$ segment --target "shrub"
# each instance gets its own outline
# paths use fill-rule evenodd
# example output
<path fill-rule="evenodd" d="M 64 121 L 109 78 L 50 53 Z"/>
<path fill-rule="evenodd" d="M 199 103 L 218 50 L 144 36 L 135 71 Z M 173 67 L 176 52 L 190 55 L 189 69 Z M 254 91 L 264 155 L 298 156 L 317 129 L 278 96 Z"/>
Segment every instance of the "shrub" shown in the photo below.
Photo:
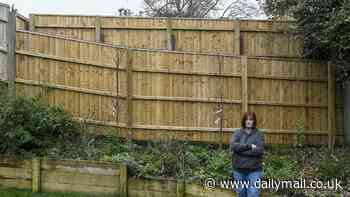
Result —
<path fill-rule="evenodd" d="M 319 162 L 318 166 L 316 166 L 315 175 L 322 180 L 326 181 L 334 179 L 337 179 L 341 181 L 346 185 L 348 180 L 347 180 L 350 176 L 350 160 L 349 156 L 345 156 L 341 158 L 336 158 L 330 154 L 329 154 Z"/>
<path fill-rule="evenodd" d="M 298 161 L 294 159 L 284 155 L 268 155 L 263 164 L 264 168 L 264 172 L 265 176 L 264 177 L 271 179 L 291 180 L 299 177 L 299 171 L 301 167 L 299 166 Z"/>
<path fill-rule="evenodd" d="M 20 97 L 10 98 L 6 93 L 2 93 L 0 100 L 0 137 L 3 141 L 0 145 L 0 153 L 8 153 L 39 152 L 54 145 L 55 144 L 71 138 L 75 132 L 75 127 L 70 115 L 63 110 L 62 108 L 54 106 L 52 107 L 46 106 L 37 98 L 30 98 Z"/>
<path fill-rule="evenodd" d="M 264 179 L 279 180 L 297 180 L 297 179 L 300 175 L 300 173 L 301 167 L 296 159 L 296 158 L 284 155 L 267 154 L 267 156 L 263 163 L 264 169 Z M 278 188 L 278 191 L 274 190 L 277 188 L 275 188 L 269 192 L 276 192 L 279 194 L 281 194 L 289 196 L 293 196 L 297 191 L 296 191 L 292 188 Z"/>

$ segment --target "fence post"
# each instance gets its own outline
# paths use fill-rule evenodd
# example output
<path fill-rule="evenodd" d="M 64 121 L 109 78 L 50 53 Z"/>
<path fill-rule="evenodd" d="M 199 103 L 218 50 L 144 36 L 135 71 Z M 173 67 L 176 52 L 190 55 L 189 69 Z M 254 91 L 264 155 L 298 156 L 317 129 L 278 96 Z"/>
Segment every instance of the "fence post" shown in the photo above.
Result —
<path fill-rule="evenodd" d="M 133 72 L 132 74 L 133 55 L 132 50 L 128 49 L 127 48 L 126 53 L 127 79 L 127 120 L 127 124 L 128 140 L 131 140 L 132 138 L 133 116 L 133 103 L 132 99 L 133 95 Z"/>
<path fill-rule="evenodd" d="M 176 197 L 185 197 L 185 181 L 182 179 L 178 180 L 177 181 L 177 186 Z"/>
<path fill-rule="evenodd" d="M 241 47 L 240 32 L 240 20 L 235 20 L 234 23 L 234 44 L 233 42 L 234 46 L 234 50 L 233 51 L 235 55 L 241 55 L 241 50 L 240 52 Z"/>
<path fill-rule="evenodd" d="M 328 148 L 334 149 L 336 134 L 335 136 L 335 84 L 334 67 L 329 61 L 327 65 L 328 67 Z"/>
<path fill-rule="evenodd" d="M 7 37 L 8 41 L 7 56 L 7 75 L 8 80 L 9 94 L 13 97 L 16 95 L 15 90 L 16 69 L 16 54 L 15 50 L 16 46 L 16 8 L 15 10 L 13 5 L 9 13 L 8 22 Z"/>
<path fill-rule="evenodd" d="M 242 84 L 242 102 L 241 100 L 242 106 L 242 114 L 243 114 L 248 111 L 248 89 L 247 85 L 248 81 L 247 70 L 248 59 L 247 56 L 241 56 L 241 69 L 242 74 L 241 78 Z"/>
<path fill-rule="evenodd" d="M 172 21 L 170 17 L 168 18 L 167 19 L 167 49 L 170 50 L 175 50 L 175 41 L 173 36 L 172 25 Z"/>
<path fill-rule="evenodd" d="M 102 41 L 101 36 L 101 18 L 100 16 L 96 16 L 95 21 L 95 40 L 96 42 L 100 42 Z"/>
<path fill-rule="evenodd" d="M 32 161 L 32 192 L 40 192 L 41 190 L 41 171 L 40 173 L 41 165 L 41 159 L 39 158 L 33 158 Z"/>
<path fill-rule="evenodd" d="M 120 167 L 120 196 L 123 197 L 127 197 L 128 195 L 128 178 L 127 165 L 123 163 L 119 165 Z"/>
<path fill-rule="evenodd" d="M 34 32 L 36 28 L 36 21 L 35 20 L 36 16 L 33 14 L 29 14 L 29 31 L 30 31 Z"/>

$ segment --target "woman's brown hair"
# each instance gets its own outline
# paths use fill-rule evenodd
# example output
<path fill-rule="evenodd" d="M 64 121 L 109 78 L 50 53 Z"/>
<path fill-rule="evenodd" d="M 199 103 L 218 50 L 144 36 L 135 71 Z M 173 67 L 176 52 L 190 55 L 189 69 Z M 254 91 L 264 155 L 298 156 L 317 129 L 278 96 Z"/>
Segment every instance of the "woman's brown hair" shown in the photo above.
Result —
<path fill-rule="evenodd" d="M 241 124 L 242 128 L 245 128 L 245 123 L 249 116 L 250 118 L 251 116 L 251 118 L 253 121 L 253 128 L 256 128 L 257 126 L 256 114 L 253 112 L 245 112 L 242 119 Z"/>

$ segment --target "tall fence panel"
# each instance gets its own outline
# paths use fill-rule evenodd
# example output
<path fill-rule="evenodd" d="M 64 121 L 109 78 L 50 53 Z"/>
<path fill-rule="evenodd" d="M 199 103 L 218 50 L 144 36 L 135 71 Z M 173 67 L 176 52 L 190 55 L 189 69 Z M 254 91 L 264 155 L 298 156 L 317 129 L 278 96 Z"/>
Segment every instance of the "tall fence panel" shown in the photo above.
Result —
<path fill-rule="evenodd" d="M 20 93 L 26 95 L 33 96 L 40 93 L 46 100 L 50 104 L 62 105 L 71 112 L 73 116 L 81 120 L 93 120 L 100 123 L 107 122 L 113 122 L 114 126 L 118 126 L 118 123 L 126 123 L 126 88 L 126 54 L 125 50 L 120 49 L 115 49 L 110 46 L 71 40 L 37 34 L 33 34 L 25 32 L 17 32 L 17 88 Z"/>
<path fill-rule="evenodd" d="M 19 14 L 17 14 L 16 19 L 16 29 L 27 30 L 29 29 L 29 19 Z"/>
<path fill-rule="evenodd" d="M 170 50 L 203 52 L 255 56 L 269 56 L 300 57 L 303 49 L 303 44 L 300 35 L 292 33 L 291 29 L 293 22 L 245 20 L 240 21 L 224 19 L 194 19 L 172 18 L 153 18 L 131 17 L 91 16 L 67 15 L 54 15 L 32 14 L 30 18 L 31 22 L 31 30 L 53 34 L 58 34 L 73 38 L 108 43 L 135 48 L 166 49 Z"/>
<path fill-rule="evenodd" d="M 259 125 L 266 135 L 267 143 L 289 144 L 295 143 L 297 134 L 306 135 L 306 144 L 321 144 L 342 143 L 343 132 L 339 129 L 335 134 L 335 120 L 341 126 L 342 118 L 333 119 L 342 115 L 338 109 L 335 117 L 335 95 L 334 80 L 329 64 L 322 62 L 308 61 L 295 58 L 277 58 L 255 57 L 155 50 L 132 49 L 117 47 L 111 45 L 72 39 L 68 38 L 18 30 L 16 45 L 17 60 L 16 89 L 19 94 L 30 96 L 41 96 L 48 103 L 61 105 L 73 114 L 76 120 L 86 122 L 100 127 L 94 132 L 103 133 L 107 127 L 115 128 L 115 132 L 122 136 L 140 140 L 162 139 L 171 137 L 182 140 L 201 141 L 216 143 L 227 143 L 234 129 L 240 127 L 240 120 L 243 113 L 249 110 L 257 112 Z M 221 125 L 217 121 L 217 111 L 224 110 L 224 118 Z"/>

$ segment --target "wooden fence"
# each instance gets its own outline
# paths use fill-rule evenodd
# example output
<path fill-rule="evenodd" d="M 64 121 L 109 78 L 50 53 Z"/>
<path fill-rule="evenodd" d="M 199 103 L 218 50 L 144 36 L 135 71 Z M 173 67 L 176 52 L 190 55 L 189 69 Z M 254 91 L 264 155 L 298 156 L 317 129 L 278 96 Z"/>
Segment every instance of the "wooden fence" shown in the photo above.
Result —
<path fill-rule="evenodd" d="M 24 16 L 21 15 L 17 13 L 16 18 L 16 29 L 26 30 L 29 29 L 29 19 Z"/>
<path fill-rule="evenodd" d="M 223 189 L 218 186 L 214 189 L 205 189 L 203 185 L 196 184 L 174 179 L 156 178 L 143 179 L 128 177 L 128 173 L 127 166 L 122 163 L 103 162 L 97 161 L 73 160 L 56 160 L 35 158 L 33 159 L 23 159 L 2 155 L 0 158 L 0 188 L 30 189 L 34 192 L 79 192 L 99 194 L 115 194 L 122 197 L 130 196 L 137 197 L 161 197 L 165 196 L 172 197 L 196 197 L 219 196 L 233 196 L 234 192 L 229 189 Z"/>
<path fill-rule="evenodd" d="M 240 127 L 240 120 L 243 113 L 248 110 L 257 112 L 259 128 L 264 129 L 266 143 L 290 144 L 295 142 L 298 127 L 305 127 L 306 144 L 343 144 L 342 115 L 341 102 L 335 116 L 335 89 L 333 67 L 327 63 L 303 60 L 296 58 L 277 58 L 255 57 L 155 50 L 132 49 L 56 36 L 18 30 L 16 44 L 16 89 L 18 94 L 30 96 L 41 95 L 48 103 L 61 105 L 73 114 L 76 120 L 86 122 L 98 126 L 97 132 L 104 132 L 105 127 L 113 127 L 120 136 L 141 140 L 161 139 L 171 137 L 182 140 L 201 141 L 216 143 L 228 143 L 234 128 Z M 223 108 L 224 119 L 221 125 L 214 122 L 218 117 L 216 112 Z"/>
<path fill-rule="evenodd" d="M 279 21 L 243 20 L 239 21 L 235 20 L 221 19 L 220 20 L 172 18 L 153 18 L 131 17 L 91 16 L 67 15 L 31 14 L 30 19 L 29 30 L 53 34 L 57 34 L 72 38 L 107 43 L 134 48 L 140 48 L 163 49 L 181 51 L 188 51 L 232 54 L 236 55 L 259 56 L 300 57 L 303 49 L 303 44 L 300 36 L 290 31 L 294 23 Z"/>
<path fill-rule="evenodd" d="M 10 8 L 8 5 L 0 3 L 0 80 L 6 81 L 8 72 L 7 71 L 8 48 L 8 38 L 9 22 Z"/>

